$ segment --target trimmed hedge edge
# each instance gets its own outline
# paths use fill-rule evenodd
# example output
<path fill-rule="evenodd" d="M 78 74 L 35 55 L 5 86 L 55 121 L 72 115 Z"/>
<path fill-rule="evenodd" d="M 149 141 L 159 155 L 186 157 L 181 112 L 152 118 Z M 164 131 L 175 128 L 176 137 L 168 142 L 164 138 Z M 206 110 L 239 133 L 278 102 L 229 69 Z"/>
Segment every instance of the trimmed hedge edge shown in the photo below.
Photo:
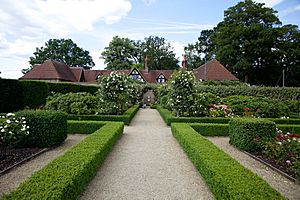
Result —
<path fill-rule="evenodd" d="M 139 109 L 139 105 L 135 105 L 131 107 L 126 111 L 125 111 L 123 115 L 68 115 L 68 120 L 77 120 L 90 121 L 88 120 L 97 121 L 112 121 L 123 122 L 126 124 L 124 125 L 129 125 L 131 121 Z"/>
<path fill-rule="evenodd" d="M 96 131 L 78 144 L 67 151 L 64 155 L 59 157 L 51 162 L 39 171 L 35 173 L 24 182 L 14 191 L 2 198 L 6 200 L 11 199 L 41 200 L 39 199 L 76 199 L 78 195 L 82 192 L 87 184 L 88 184 L 95 174 L 99 166 L 104 160 L 111 149 L 123 132 L 124 124 L 120 122 L 109 122 L 100 129 Z"/>
<path fill-rule="evenodd" d="M 102 127 L 109 122 L 99 121 L 82 121 L 68 120 L 67 123 L 67 134 L 90 134 L 94 132 Z"/>
<path fill-rule="evenodd" d="M 159 105 L 157 105 L 156 108 L 167 125 L 170 126 L 172 122 L 173 123 L 209 123 L 222 124 L 226 124 L 233 118 L 218 117 L 214 118 L 210 117 L 176 117 L 172 116 L 172 113 L 168 110 Z M 287 124 L 300 125 L 300 119 L 296 118 L 295 119 L 291 118 L 290 119 L 270 118 L 261 118 L 264 119 L 269 120 L 274 122 L 277 124 Z"/>
<path fill-rule="evenodd" d="M 196 132 L 192 127 L 187 124 L 181 123 L 172 123 L 171 129 L 174 136 L 177 140 L 202 176 L 212 192 L 216 199 L 268 199 L 286 199 L 279 194 L 276 190 L 269 186 L 267 182 L 240 164 L 205 138 Z"/>

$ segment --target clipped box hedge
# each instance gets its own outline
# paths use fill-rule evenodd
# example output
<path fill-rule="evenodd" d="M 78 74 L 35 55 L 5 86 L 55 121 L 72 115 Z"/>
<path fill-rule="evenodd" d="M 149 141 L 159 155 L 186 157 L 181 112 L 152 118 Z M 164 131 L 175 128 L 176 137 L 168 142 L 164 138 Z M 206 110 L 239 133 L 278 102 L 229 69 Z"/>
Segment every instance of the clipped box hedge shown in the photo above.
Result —
<path fill-rule="evenodd" d="M 48 84 L 50 92 L 60 93 L 64 94 L 69 93 L 86 92 L 91 94 L 95 94 L 98 91 L 99 87 L 100 86 L 94 85 L 83 85 L 71 83 L 66 83 L 62 82 L 54 83 L 49 82 L 46 84 Z"/>
<path fill-rule="evenodd" d="M 218 148 L 208 140 L 199 134 L 190 126 L 184 123 L 172 123 L 171 129 L 174 136 L 177 140 L 202 176 L 205 181 L 214 195 L 216 199 L 224 200 L 225 199 L 235 200 L 248 199 L 270 199 L 274 200 L 285 199 L 274 189 L 268 185 L 268 183 L 254 173 L 244 167 L 234 159 Z"/>
<path fill-rule="evenodd" d="M 124 124 L 116 122 L 106 124 L 100 129 L 96 131 L 78 144 L 74 146 L 61 156 L 51 162 L 39 171 L 35 173 L 24 182 L 14 191 L 3 197 L 3 200 L 12 200 L 19 199 L 30 200 L 53 199 L 61 200 L 62 199 L 77 199 L 78 196 L 84 189 L 94 176 L 98 168 L 104 160 L 111 149 L 123 132 Z"/>
<path fill-rule="evenodd" d="M 18 80 L 8 79 L 1 79 L 0 77 L 0 92 L 1 90 L 0 99 L 0 113 L 4 113 L 17 111 L 23 108 L 23 101 L 22 86 L 19 82 Z"/>
<path fill-rule="evenodd" d="M 26 139 L 24 146 L 29 147 L 49 147 L 61 144 L 67 137 L 67 115 L 63 112 L 58 111 L 36 110 L 25 110 L 16 113 L 16 116 L 22 117 L 26 117 L 27 124 L 30 128 L 29 129 L 29 134 Z"/>
<path fill-rule="evenodd" d="M 94 132 L 99 129 L 107 123 L 108 122 L 98 121 L 80 121 L 68 120 L 68 124 L 67 133 L 70 134 L 90 134 Z"/>
<path fill-rule="evenodd" d="M 190 126 L 197 132 L 204 136 L 228 136 L 229 134 L 229 125 L 227 124 L 222 124 L 204 123 L 191 123 Z"/>
<path fill-rule="evenodd" d="M 156 108 L 167 125 L 170 126 L 171 123 L 208 123 L 223 124 L 227 124 L 233 118 L 218 117 L 212 118 L 214 117 L 176 117 L 172 116 L 172 113 L 168 110 L 159 105 L 157 105 Z M 277 124 L 299 124 L 300 126 L 300 118 L 291 119 L 271 118 L 264 118 L 264 119 L 272 121 L 276 123 Z"/>
<path fill-rule="evenodd" d="M 255 151 L 260 149 L 261 148 L 261 144 L 271 140 L 274 139 L 276 131 L 276 126 L 274 122 L 267 120 L 263 119 L 243 118 L 234 118 L 236 119 L 232 119 L 229 123 L 229 139 L 230 137 L 229 143 L 235 146 L 240 149 L 247 151 Z"/>
<path fill-rule="evenodd" d="M 68 120 L 82 120 L 86 121 L 90 120 L 95 121 L 116 121 L 123 122 L 127 125 L 129 125 L 131 121 L 139 109 L 139 105 L 134 105 L 126 111 L 125 111 L 123 115 L 68 115 Z"/>
<path fill-rule="evenodd" d="M 283 133 L 289 132 L 291 133 L 300 135 L 300 125 L 294 125 L 286 124 L 288 125 L 279 124 L 275 126 L 277 127 L 277 128 L 283 131 Z"/>

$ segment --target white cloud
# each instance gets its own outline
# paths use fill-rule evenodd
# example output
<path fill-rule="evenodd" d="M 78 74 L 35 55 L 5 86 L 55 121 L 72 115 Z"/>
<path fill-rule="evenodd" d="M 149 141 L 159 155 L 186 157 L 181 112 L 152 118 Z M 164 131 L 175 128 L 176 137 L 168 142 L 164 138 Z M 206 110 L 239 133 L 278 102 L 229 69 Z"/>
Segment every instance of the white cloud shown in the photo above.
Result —
<path fill-rule="evenodd" d="M 268 7 L 273 7 L 279 4 L 285 0 L 255 0 L 255 2 L 262 3 L 266 3 L 264 4 Z"/>
<path fill-rule="evenodd" d="M 176 57 L 179 58 L 180 63 L 181 63 L 183 56 L 182 56 L 184 53 L 184 46 L 187 46 L 185 45 L 175 41 L 170 41 L 171 46 L 174 48 L 174 52 L 176 53 Z"/>

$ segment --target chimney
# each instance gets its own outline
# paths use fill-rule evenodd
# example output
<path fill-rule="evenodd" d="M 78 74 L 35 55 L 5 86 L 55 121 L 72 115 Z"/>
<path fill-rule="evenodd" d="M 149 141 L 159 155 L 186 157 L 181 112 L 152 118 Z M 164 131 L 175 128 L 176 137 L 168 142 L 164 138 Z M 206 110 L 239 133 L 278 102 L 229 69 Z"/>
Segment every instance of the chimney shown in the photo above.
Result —
<path fill-rule="evenodd" d="M 186 55 L 183 55 L 182 66 L 183 69 L 186 69 L 187 68 L 187 64 Z"/>
<path fill-rule="evenodd" d="M 149 62 L 148 55 L 146 55 L 145 60 L 145 65 L 144 63 L 145 70 L 148 74 L 149 71 L 148 66 L 148 60 Z"/>

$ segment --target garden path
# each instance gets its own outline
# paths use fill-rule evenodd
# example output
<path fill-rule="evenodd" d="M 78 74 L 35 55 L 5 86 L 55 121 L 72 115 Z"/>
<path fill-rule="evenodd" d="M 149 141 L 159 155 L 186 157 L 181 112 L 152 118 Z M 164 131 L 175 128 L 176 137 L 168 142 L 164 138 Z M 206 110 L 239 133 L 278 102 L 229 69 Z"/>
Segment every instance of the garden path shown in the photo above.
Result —
<path fill-rule="evenodd" d="M 99 170 L 96 175 L 80 198 L 85 200 L 92 199 L 187 199 L 213 199 L 213 196 L 193 165 L 172 135 L 170 128 L 165 125 L 157 111 L 153 109 L 140 109 L 133 120 L 130 126 L 125 127 L 124 135 L 120 139 Z"/>

